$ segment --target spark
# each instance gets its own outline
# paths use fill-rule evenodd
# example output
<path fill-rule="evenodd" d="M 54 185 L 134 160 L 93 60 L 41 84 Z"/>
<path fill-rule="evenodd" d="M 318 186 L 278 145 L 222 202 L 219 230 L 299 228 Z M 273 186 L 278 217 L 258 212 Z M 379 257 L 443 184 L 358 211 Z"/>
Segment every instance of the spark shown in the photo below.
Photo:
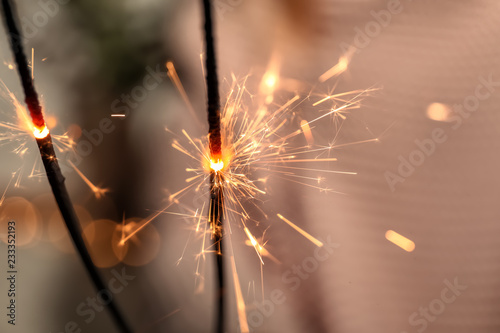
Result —
<path fill-rule="evenodd" d="M 141 333 L 151 331 L 151 329 L 161 322 L 167 319 L 172 316 L 181 311 L 181 308 L 178 308 L 168 313 L 162 317 L 156 320 L 151 324 L 149 325 L 144 329 L 139 332 Z"/>
<path fill-rule="evenodd" d="M 392 230 L 388 230 L 385 235 L 385 238 L 394 244 L 398 246 L 404 250 L 408 252 L 412 252 L 415 248 L 415 243 L 409 239 L 396 232 Z"/>
<path fill-rule="evenodd" d="M 324 82 L 331 78 L 335 76 L 337 76 L 343 73 L 347 70 L 352 58 L 354 54 L 357 49 L 353 46 L 349 47 L 349 48 L 346 53 L 341 56 L 336 64 L 320 76 L 318 80 L 321 82 Z"/>
<path fill-rule="evenodd" d="M 278 259 L 276 258 L 271 254 L 269 252 L 263 245 L 259 244 L 257 240 L 252 234 L 247 227 L 243 227 L 246 234 L 249 239 L 250 245 L 252 245 L 257 253 L 262 264 L 264 266 L 264 262 L 261 256 L 268 257 L 276 263 L 280 263 Z"/>
<path fill-rule="evenodd" d="M 323 245 L 323 243 L 317 239 L 315 238 L 305 231 L 280 214 L 277 214 L 278 217 L 289 225 L 317 246 L 320 247 L 324 246 Z"/>
<path fill-rule="evenodd" d="M 6 61 L 3 61 L 3 64 L 10 70 L 14 69 L 14 65 L 13 64 Z"/>
<path fill-rule="evenodd" d="M 248 333 L 249 331 L 248 323 L 246 313 L 246 309 L 245 302 L 243 298 L 240 284 L 237 272 L 235 263 L 234 256 L 231 256 L 231 264 L 233 276 L 234 285 L 237 303 L 238 316 L 240 327 L 241 333 Z"/>
<path fill-rule="evenodd" d="M 261 253 L 264 249 L 263 248 L 257 241 L 255 238 L 250 232 L 246 226 L 244 229 L 244 230 L 248 237 L 252 246 L 254 247 L 261 262 L 264 266 L 264 261 L 262 260 Z"/>
<path fill-rule="evenodd" d="M 0 199 L 0 206 L 2 206 L 6 196 L 6 194 L 12 182 L 16 175 L 17 171 L 12 173 L 12 176 L 7 185 Z"/>
<path fill-rule="evenodd" d="M 168 69 L 167 74 L 174 85 L 178 91 L 186 105 L 193 119 L 195 119 L 198 125 L 198 126 L 203 127 L 202 126 L 196 113 L 188 97 L 180 79 L 179 78 L 176 70 L 174 64 L 170 61 L 166 62 L 167 71 Z"/>
<path fill-rule="evenodd" d="M 302 120 L 300 125 L 301 127 L 307 142 L 310 145 L 314 144 L 314 138 L 312 134 L 311 129 L 308 122 L 306 120 Z"/>
<path fill-rule="evenodd" d="M 71 161 L 68 161 L 68 162 L 82 179 L 92 191 L 97 199 L 103 198 L 108 191 L 110 190 L 106 188 L 102 188 L 94 185 Z"/>
<path fill-rule="evenodd" d="M 126 242 L 145 227 L 168 209 L 172 204 L 173 203 L 169 203 L 165 208 L 159 211 L 148 218 L 143 220 L 142 224 L 138 223 L 139 226 L 134 230 L 130 231 L 127 236 L 123 237 L 122 238 L 119 242 L 119 245 L 124 245 L 125 241 Z"/>
<path fill-rule="evenodd" d="M 34 79 L 34 48 L 32 48 L 32 52 L 31 65 L 32 75 L 32 79 Z"/>

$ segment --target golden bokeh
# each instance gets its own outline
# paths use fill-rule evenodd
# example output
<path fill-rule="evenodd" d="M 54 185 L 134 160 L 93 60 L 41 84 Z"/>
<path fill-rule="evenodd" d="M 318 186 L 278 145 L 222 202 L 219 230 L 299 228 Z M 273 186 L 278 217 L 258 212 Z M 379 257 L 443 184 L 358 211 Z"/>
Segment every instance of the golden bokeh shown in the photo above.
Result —
<path fill-rule="evenodd" d="M 7 223 L 12 220 L 16 222 L 16 228 L 15 237 L 17 246 L 25 246 L 29 244 L 34 244 L 41 236 L 41 216 L 40 214 L 34 205 L 24 198 L 20 197 L 11 197 L 6 199 L 0 207 L 0 240 L 5 243 L 7 242 Z"/>
<path fill-rule="evenodd" d="M 83 231 L 84 237 L 87 241 L 87 243 L 93 262 L 97 267 L 106 268 L 114 266 L 120 262 L 120 260 L 113 250 L 112 245 L 112 237 L 117 227 L 118 223 L 111 220 L 103 219 L 93 221 L 85 227 Z"/>
<path fill-rule="evenodd" d="M 124 263 L 131 266 L 142 266 L 152 261 L 158 254 L 160 247 L 160 237 L 155 227 L 151 224 L 147 225 L 134 235 L 124 242 L 122 240 L 139 227 L 144 221 L 138 218 L 129 218 L 122 224 L 118 224 L 111 240 L 114 253 Z"/>

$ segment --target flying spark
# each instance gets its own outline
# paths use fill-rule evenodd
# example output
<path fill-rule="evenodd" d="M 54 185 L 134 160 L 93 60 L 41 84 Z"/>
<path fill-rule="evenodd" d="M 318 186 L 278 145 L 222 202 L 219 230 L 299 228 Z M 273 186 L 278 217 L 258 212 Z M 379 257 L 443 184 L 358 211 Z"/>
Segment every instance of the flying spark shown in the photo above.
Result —
<path fill-rule="evenodd" d="M 385 235 L 385 238 L 394 244 L 398 246 L 404 250 L 408 252 L 412 252 L 415 248 L 415 243 L 411 240 L 407 238 L 392 230 L 388 230 Z"/>

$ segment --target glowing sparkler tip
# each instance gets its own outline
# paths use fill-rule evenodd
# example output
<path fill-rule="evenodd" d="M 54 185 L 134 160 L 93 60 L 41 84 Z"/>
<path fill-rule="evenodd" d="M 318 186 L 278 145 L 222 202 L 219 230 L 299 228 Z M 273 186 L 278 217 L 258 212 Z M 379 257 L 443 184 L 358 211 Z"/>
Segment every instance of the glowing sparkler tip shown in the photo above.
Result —
<path fill-rule="evenodd" d="M 271 73 L 265 77 L 264 81 L 266 85 L 270 88 L 274 87 L 276 85 L 277 81 L 277 77 Z"/>
<path fill-rule="evenodd" d="M 50 132 L 49 131 L 48 127 L 45 124 L 43 128 L 41 128 L 41 129 L 35 126 L 33 132 L 34 137 L 38 139 L 42 139 L 48 136 Z"/>
<path fill-rule="evenodd" d="M 215 171 L 216 172 L 221 171 L 224 167 L 224 161 L 220 159 L 215 160 L 210 160 L 210 166 L 211 170 Z"/>

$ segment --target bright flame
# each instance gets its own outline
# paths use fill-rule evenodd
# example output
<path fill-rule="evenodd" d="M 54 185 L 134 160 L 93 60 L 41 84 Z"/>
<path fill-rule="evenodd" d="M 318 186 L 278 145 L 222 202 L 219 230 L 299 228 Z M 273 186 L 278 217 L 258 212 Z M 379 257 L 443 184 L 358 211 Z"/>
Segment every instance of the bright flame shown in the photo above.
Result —
<path fill-rule="evenodd" d="M 49 130 L 47 126 L 45 124 L 44 127 L 41 129 L 40 129 L 37 127 L 34 128 L 33 133 L 34 137 L 38 139 L 42 139 L 48 136 L 49 134 Z"/>
<path fill-rule="evenodd" d="M 267 87 L 272 88 L 276 85 L 277 79 L 277 77 L 272 73 L 268 73 L 265 78 L 264 81 L 267 86 Z"/>
<path fill-rule="evenodd" d="M 210 160 L 210 166 L 211 170 L 215 171 L 216 172 L 220 171 L 224 168 L 224 164 L 223 160 L 219 159 L 216 160 L 218 161 Z"/>

